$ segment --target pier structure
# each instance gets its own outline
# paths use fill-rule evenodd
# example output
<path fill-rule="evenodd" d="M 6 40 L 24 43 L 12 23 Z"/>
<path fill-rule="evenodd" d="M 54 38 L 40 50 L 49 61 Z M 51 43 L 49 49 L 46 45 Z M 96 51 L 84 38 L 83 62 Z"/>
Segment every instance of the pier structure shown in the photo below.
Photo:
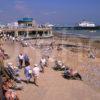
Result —
<path fill-rule="evenodd" d="M 52 31 L 52 27 L 49 27 L 42 25 L 41 26 L 35 23 L 36 22 L 32 19 L 34 18 L 24 18 L 17 21 L 17 23 L 19 25 L 15 26 L 11 26 L 5 27 L 0 29 L 3 34 L 8 34 L 14 37 L 18 37 L 29 38 L 39 38 L 52 37 L 53 35 Z"/>
<path fill-rule="evenodd" d="M 47 27 L 43 28 L 35 27 L 30 27 L 32 28 L 26 27 L 28 28 L 11 28 L 13 29 L 9 28 L 5 28 L 1 29 L 2 31 L 2 33 L 12 35 L 10 36 L 18 37 L 31 38 L 37 38 L 42 37 L 40 38 L 45 37 L 52 37 L 53 36 L 52 32 L 52 28 L 45 28 Z"/>

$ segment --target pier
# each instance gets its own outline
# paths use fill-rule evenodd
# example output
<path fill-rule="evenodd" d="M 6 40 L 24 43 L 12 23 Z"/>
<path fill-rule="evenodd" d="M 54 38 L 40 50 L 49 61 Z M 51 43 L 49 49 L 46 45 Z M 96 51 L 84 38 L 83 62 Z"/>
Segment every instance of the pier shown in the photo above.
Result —
<path fill-rule="evenodd" d="M 52 29 L 53 28 L 48 28 L 44 27 L 46 28 L 32 27 L 31 28 L 29 27 L 25 28 L 5 28 L 1 29 L 1 32 L 4 34 L 8 34 L 15 37 L 20 37 L 21 36 L 27 38 L 38 38 L 51 37 L 53 36 Z"/>
<path fill-rule="evenodd" d="M 32 38 L 39 38 L 52 37 L 53 36 L 52 31 L 52 27 L 49 27 L 45 25 L 39 25 L 35 22 L 36 21 L 32 19 L 34 18 L 23 18 L 21 19 L 20 19 L 16 22 L 12 23 L 8 23 L 7 26 L 6 26 L 2 28 L 0 28 L 0 33 L 1 33 L 15 37 Z"/>

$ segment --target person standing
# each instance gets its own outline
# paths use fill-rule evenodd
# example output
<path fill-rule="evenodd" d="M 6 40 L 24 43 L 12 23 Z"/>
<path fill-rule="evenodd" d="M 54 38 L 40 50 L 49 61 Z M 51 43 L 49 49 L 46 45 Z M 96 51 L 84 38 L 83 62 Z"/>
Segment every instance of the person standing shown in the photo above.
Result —
<path fill-rule="evenodd" d="M 40 69 L 37 64 L 35 64 L 33 70 L 34 83 L 34 84 L 38 86 L 37 79 L 39 75 L 40 71 Z"/>
<path fill-rule="evenodd" d="M 22 53 L 20 53 L 18 57 L 19 63 L 19 68 L 22 68 L 24 57 Z"/>
<path fill-rule="evenodd" d="M 12 37 L 13 43 L 15 42 L 15 37 Z"/>
<path fill-rule="evenodd" d="M 24 58 L 25 66 L 27 66 L 30 62 L 29 63 L 29 58 L 27 54 L 24 54 Z"/>

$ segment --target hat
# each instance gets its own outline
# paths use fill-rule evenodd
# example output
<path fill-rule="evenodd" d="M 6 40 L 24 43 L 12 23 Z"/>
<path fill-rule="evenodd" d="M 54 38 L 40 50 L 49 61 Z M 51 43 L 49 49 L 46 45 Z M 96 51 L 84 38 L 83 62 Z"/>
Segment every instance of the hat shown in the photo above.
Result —
<path fill-rule="evenodd" d="M 12 63 L 8 63 L 8 66 L 12 68 L 13 68 L 13 64 Z"/>
<path fill-rule="evenodd" d="M 36 67 L 39 65 L 35 64 L 33 65 Z"/>
<path fill-rule="evenodd" d="M 7 64 L 10 66 L 14 65 L 10 62 Z"/>

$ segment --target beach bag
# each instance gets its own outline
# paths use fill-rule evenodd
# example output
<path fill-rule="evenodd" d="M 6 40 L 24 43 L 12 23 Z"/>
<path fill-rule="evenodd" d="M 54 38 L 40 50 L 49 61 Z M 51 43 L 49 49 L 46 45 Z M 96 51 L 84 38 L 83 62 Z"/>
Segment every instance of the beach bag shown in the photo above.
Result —
<path fill-rule="evenodd" d="M 22 83 L 21 82 L 22 79 L 20 77 L 16 77 L 15 81 L 18 83 Z"/>
<path fill-rule="evenodd" d="M 29 73 L 30 74 L 32 74 L 32 70 L 30 68 Z"/>

